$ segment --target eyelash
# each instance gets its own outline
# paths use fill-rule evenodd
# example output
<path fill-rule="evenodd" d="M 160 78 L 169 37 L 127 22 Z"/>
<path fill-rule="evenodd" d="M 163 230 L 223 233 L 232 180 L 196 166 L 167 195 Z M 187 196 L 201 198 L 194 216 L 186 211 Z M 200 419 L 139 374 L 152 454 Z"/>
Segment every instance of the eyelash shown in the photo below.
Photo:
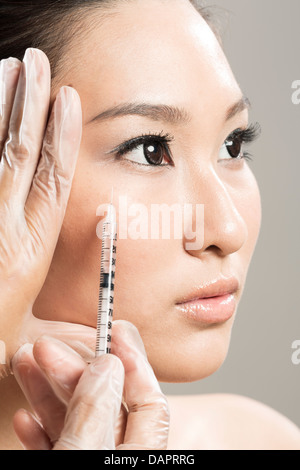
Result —
<path fill-rule="evenodd" d="M 237 129 L 230 134 L 225 141 L 225 144 L 231 141 L 238 141 L 238 142 L 241 146 L 244 144 L 250 144 L 252 143 L 260 136 L 261 132 L 261 127 L 259 123 L 258 122 L 253 124 L 252 124 L 245 129 Z M 243 152 L 242 156 L 238 159 L 244 159 L 250 161 L 252 160 L 252 155 L 248 152 Z"/>
<path fill-rule="evenodd" d="M 138 137 L 132 139 L 122 144 L 117 148 L 110 153 L 116 153 L 117 158 L 120 159 L 126 154 L 142 145 L 150 145 L 154 143 L 158 143 L 162 144 L 167 155 L 171 163 L 170 164 L 156 165 L 146 164 L 135 162 L 129 162 L 135 165 L 141 166 L 154 167 L 160 167 L 172 165 L 172 160 L 171 153 L 169 147 L 170 143 L 175 140 L 174 136 L 170 135 L 169 133 L 165 134 L 162 130 L 159 134 L 151 133 L 142 135 Z"/>
<path fill-rule="evenodd" d="M 171 164 L 162 164 L 158 165 L 152 164 L 146 164 L 135 162 L 129 162 L 135 165 L 151 167 L 161 167 L 174 166 L 170 151 L 169 144 L 175 140 L 174 136 L 168 134 L 164 134 L 163 131 L 159 134 L 151 133 L 142 135 L 125 142 L 109 153 L 115 153 L 117 158 L 121 160 L 123 156 L 142 145 L 150 145 L 154 143 L 158 143 L 162 144 L 169 160 L 170 160 Z M 237 141 L 241 144 L 249 144 L 255 141 L 259 136 L 262 130 L 258 122 L 249 126 L 245 129 L 236 129 L 228 136 L 224 143 L 226 144 L 231 141 Z M 252 155 L 248 152 L 243 152 L 243 155 L 238 159 L 252 160 Z M 231 157 L 233 160 L 238 158 Z"/>

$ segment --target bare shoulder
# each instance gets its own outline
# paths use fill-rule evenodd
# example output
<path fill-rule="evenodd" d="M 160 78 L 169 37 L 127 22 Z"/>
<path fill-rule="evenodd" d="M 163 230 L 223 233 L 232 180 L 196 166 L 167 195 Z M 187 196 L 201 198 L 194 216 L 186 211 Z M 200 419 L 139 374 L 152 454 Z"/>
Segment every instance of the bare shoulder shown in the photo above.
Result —
<path fill-rule="evenodd" d="M 176 396 L 168 396 L 171 418 L 169 449 L 194 449 L 273 450 L 300 450 L 300 429 L 287 418 L 270 407 L 251 398 L 232 394 L 212 394 L 210 395 Z"/>

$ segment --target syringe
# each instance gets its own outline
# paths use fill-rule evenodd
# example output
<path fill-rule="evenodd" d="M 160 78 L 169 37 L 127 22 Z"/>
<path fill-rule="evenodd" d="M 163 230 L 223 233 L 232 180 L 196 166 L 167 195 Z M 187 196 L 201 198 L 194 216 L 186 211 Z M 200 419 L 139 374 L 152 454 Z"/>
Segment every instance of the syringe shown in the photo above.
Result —
<path fill-rule="evenodd" d="M 97 334 L 95 356 L 97 357 L 111 352 L 111 334 L 113 315 L 114 288 L 116 257 L 117 235 L 117 227 L 115 209 L 111 201 L 110 205 L 108 207 L 107 214 L 103 222 L 102 237 L 101 262 L 99 296 L 97 323 Z"/>

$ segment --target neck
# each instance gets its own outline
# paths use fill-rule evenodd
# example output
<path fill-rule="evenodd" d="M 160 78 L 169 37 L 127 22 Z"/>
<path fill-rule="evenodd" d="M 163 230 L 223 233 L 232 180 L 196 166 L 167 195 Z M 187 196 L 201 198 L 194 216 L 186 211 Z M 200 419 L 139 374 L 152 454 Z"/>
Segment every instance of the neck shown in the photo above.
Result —
<path fill-rule="evenodd" d="M 15 434 L 13 427 L 13 416 L 18 409 L 23 408 L 30 410 L 30 408 L 21 390 L 14 377 L 12 375 L 0 381 L 0 450 L 18 450 L 22 448 Z"/>

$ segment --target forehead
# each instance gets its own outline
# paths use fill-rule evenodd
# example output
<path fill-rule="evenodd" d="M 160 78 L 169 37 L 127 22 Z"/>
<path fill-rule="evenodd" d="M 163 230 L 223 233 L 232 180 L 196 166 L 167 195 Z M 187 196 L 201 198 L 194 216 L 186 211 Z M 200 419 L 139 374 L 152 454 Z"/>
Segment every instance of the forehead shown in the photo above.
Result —
<path fill-rule="evenodd" d="M 85 32 L 80 44 L 70 48 L 69 55 L 72 66 L 64 79 L 69 81 L 78 91 L 82 99 L 85 117 L 89 118 L 94 111 L 90 105 L 99 102 L 103 108 L 123 102 L 139 101 L 159 102 L 192 106 L 199 97 L 204 107 L 212 98 L 227 107 L 240 95 L 240 91 L 220 45 L 214 34 L 200 15 L 187 0 L 134 0 L 129 2 L 119 2 L 118 8 L 106 17 L 101 13 L 94 12 L 92 23 L 87 16 Z"/>

